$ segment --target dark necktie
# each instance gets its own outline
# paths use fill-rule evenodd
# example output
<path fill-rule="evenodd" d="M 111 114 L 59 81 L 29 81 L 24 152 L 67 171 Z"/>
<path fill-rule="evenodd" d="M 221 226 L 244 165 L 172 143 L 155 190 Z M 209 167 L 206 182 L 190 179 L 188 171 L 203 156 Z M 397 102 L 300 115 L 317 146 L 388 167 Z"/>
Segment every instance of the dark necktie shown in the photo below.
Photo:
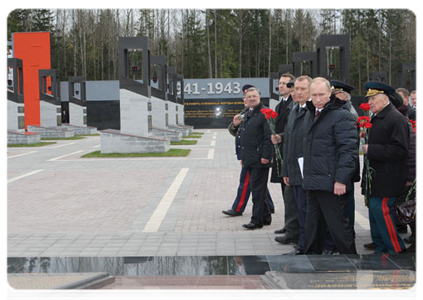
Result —
<path fill-rule="evenodd" d="M 320 113 L 320 111 L 318 110 L 316 110 L 315 116 L 314 120 L 316 121 Z"/>

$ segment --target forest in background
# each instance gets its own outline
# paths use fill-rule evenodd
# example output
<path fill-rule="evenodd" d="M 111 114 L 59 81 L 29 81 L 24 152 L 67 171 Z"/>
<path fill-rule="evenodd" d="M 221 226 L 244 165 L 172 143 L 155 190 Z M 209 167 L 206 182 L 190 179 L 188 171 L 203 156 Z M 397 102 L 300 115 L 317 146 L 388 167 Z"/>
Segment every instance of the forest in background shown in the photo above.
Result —
<path fill-rule="evenodd" d="M 185 78 L 221 78 L 268 77 L 271 72 L 278 72 L 279 65 L 292 63 L 292 53 L 297 52 L 309 52 L 316 51 L 316 39 L 323 34 L 349 34 L 351 43 L 350 74 L 350 84 L 357 86 L 354 95 L 362 95 L 364 83 L 369 80 L 369 74 L 373 72 L 387 72 L 389 84 L 396 86 L 400 63 L 416 63 L 416 17 L 412 11 L 396 9 L 207 9 L 53 9 L 16 9 L 10 13 L 7 20 L 8 40 L 12 40 L 12 33 L 21 32 L 47 31 L 51 33 L 51 46 L 52 68 L 60 71 L 62 81 L 71 76 L 83 76 L 88 80 L 118 80 L 118 37 L 145 36 L 149 38 L 151 55 L 165 55 L 169 66 L 176 66 L 178 73 L 183 74 Z"/>

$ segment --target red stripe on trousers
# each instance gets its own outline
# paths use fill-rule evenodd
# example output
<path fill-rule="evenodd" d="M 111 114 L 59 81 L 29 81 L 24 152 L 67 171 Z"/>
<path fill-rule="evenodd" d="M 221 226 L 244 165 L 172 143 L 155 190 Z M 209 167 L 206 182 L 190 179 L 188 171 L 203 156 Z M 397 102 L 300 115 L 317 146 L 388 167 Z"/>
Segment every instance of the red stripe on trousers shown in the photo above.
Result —
<path fill-rule="evenodd" d="M 389 208 L 387 204 L 389 199 L 388 197 L 384 197 L 382 203 L 382 208 L 383 214 L 387 228 L 389 233 L 390 239 L 396 253 L 401 252 L 401 248 L 399 244 L 397 234 L 391 218 L 389 212 Z"/>
<path fill-rule="evenodd" d="M 241 197 L 240 201 L 237 208 L 236 209 L 237 212 L 239 212 L 243 205 L 246 197 L 246 193 L 248 188 L 249 180 L 249 176 L 248 171 L 245 178 L 245 180 Z"/>

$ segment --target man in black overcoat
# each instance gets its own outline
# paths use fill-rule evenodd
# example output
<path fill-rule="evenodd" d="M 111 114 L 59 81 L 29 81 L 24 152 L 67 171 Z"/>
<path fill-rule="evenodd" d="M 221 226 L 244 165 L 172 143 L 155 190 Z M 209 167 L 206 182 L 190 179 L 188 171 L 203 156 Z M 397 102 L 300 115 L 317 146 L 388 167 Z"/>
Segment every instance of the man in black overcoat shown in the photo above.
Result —
<path fill-rule="evenodd" d="M 283 182 L 281 174 L 282 166 L 276 159 L 276 156 L 274 152 L 272 167 L 271 182 L 277 183 L 281 183 L 282 194 L 284 202 L 284 216 L 285 222 L 283 228 L 275 231 L 276 234 L 286 233 L 284 234 L 286 235 L 274 238 L 276 241 L 283 244 L 297 243 L 299 232 L 299 226 L 297 218 L 294 197 L 292 189 Z M 272 142 L 280 147 L 280 151 L 283 160 L 283 151 L 282 147 L 285 127 L 287 123 L 288 117 L 294 103 L 291 94 L 293 90 L 293 84 L 294 76 L 291 74 L 287 73 L 280 76 L 278 88 L 281 96 L 280 103 L 276 106 L 275 111 L 279 114 L 275 121 L 275 130 L 277 134 L 276 136 L 272 136 Z"/>
<path fill-rule="evenodd" d="M 252 215 L 250 222 L 242 226 L 251 230 L 264 227 L 262 225 L 269 225 L 271 221 L 271 216 L 269 207 L 266 200 L 266 195 L 268 176 L 272 154 L 272 146 L 270 138 L 271 133 L 269 124 L 260 110 L 264 107 L 260 100 L 260 92 L 257 88 L 253 87 L 247 90 L 245 97 L 248 103 L 249 109 L 243 122 L 241 143 L 241 156 L 242 166 L 247 169 L 250 179 L 250 187 L 252 195 L 253 208 Z"/>
<path fill-rule="evenodd" d="M 311 101 L 307 102 L 308 111 L 305 119 L 307 132 L 304 151 L 304 176 L 303 187 L 307 192 L 307 209 L 305 229 L 305 254 L 322 254 L 327 228 L 329 229 L 336 247 L 341 254 L 357 254 L 352 229 L 345 209 L 347 201 L 346 194 L 348 185 L 356 168 L 356 160 L 358 152 L 356 121 L 349 111 L 345 107 L 345 102 L 331 95 L 331 88 L 329 82 L 325 78 L 319 77 L 312 80 L 310 87 Z"/>
<path fill-rule="evenodd" d="M 376 248 L 375 253 L 399 253 L 405 251 L 405 246 L 397 230 L 391 210 L 397 196 L 401 195 L 405 188 L 407 180 L 407 159 L 409 143 L 409 129 L 407 121 L 404 117 L 389 101 L 389 95 L 395 93 L 394 89 L 388 85 L 380 82 L 367 82 L 365 85 L 367 92 L 368 103 L 373 114 L 371 121 L 372 126 L 368 135 L 368 143 L 362 146 L 364 155 L 368 160 L 371 171 L 370 176 L 365 165 L 363 169 L 362 184 L 362 192 L 368 200 L 370 228 L 371 228 L 371 236 Z M 371 179 L 371 187 L 367 184 Z"/>

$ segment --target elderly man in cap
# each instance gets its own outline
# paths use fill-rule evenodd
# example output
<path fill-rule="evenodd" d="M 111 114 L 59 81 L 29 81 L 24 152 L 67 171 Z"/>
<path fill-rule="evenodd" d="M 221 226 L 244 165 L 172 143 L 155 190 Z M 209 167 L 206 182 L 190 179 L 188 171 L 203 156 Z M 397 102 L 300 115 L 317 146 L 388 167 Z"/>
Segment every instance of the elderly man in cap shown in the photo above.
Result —
<path fill-rule="evenodd" d="M 233 217 L 242 215 L 248 202 L 251 193 L 249 181 L 249 176 L 246 168 L 242 167 L 240 175 L 239 184 L 236 197 L 234 201 L 231 209 L 221 211 L 224 214 Z M 236 138 L 235 143 L 237 159 L 241 161 L 241 136 L 242 130 L 239 129 L 242 127 L 242 121 L 245 117 L 245 113 L 248 111 L 249 105 L 245 97 L 246 91 L 250 88 L 255 86 L 247 84 L 242 87 L 244 105 L 245 109 L 238 114 L 234 116 L 233 120 L 230 124 L 228 128 L 230 134 Z M 271 213 L 275 212 L 274 211 L 274 205 L 270 194 L 267 188 L 267 202 L 269 206 Z"/>
<path fill-rule="evenodd" d="M 355 88 L 355 87 L 344 82 L 337 80 L 333 80 L 329 83 L 331 84 L 332 92 L 336 98 L 346 102 L 344 107 L 348 109 L 357 121 L 358 115 L 355 109 L 352 104 L 351 99 L 351 93 Z M 347 187 L 347 203 L 346 208 L 348 216 L 351 226 L 354 232 L 355 216 L 355 209 L 354 186 L 354 182 L 360 182 L 360 170 L 359 159 L 357 155 L 356 164 L 356 170 L 353 176 L 351 181 Z M 357 131 L 357 138 L 359 135 L 359 128 Z M 358 138 L 358 144 L 361 142 Z"/>
<path fill-rule="evenodd" d="M 405 246 L 401 238 L 398 234 L 396 226 L 392 215 L 390 209 L 393 205 L 395 198 L 403 193 L 407 179 L 407 159 L 409 143 L 409 130 L 407 122 L 403 115 L 390 103 L 389 96 L 396 91 L 390 86 L 380 82 L 366 82 L 365 87 L 370 108 L 374 115 L 371 120 L 372 125 L 368 137 L 368 143 L 362 146 L 365 155 L 369 163 L 369 167 L 374 170 L 370 175 L 366 172 L 367 168 L 363 168 L 362 185 L 362 192 L 368 200 L 370 228 L 372 240 L 376 246 L 375 253 L 400 253 L 405 251 Z M 369 181 L 371 181 L 371 186 L 369 187 Z"/>

